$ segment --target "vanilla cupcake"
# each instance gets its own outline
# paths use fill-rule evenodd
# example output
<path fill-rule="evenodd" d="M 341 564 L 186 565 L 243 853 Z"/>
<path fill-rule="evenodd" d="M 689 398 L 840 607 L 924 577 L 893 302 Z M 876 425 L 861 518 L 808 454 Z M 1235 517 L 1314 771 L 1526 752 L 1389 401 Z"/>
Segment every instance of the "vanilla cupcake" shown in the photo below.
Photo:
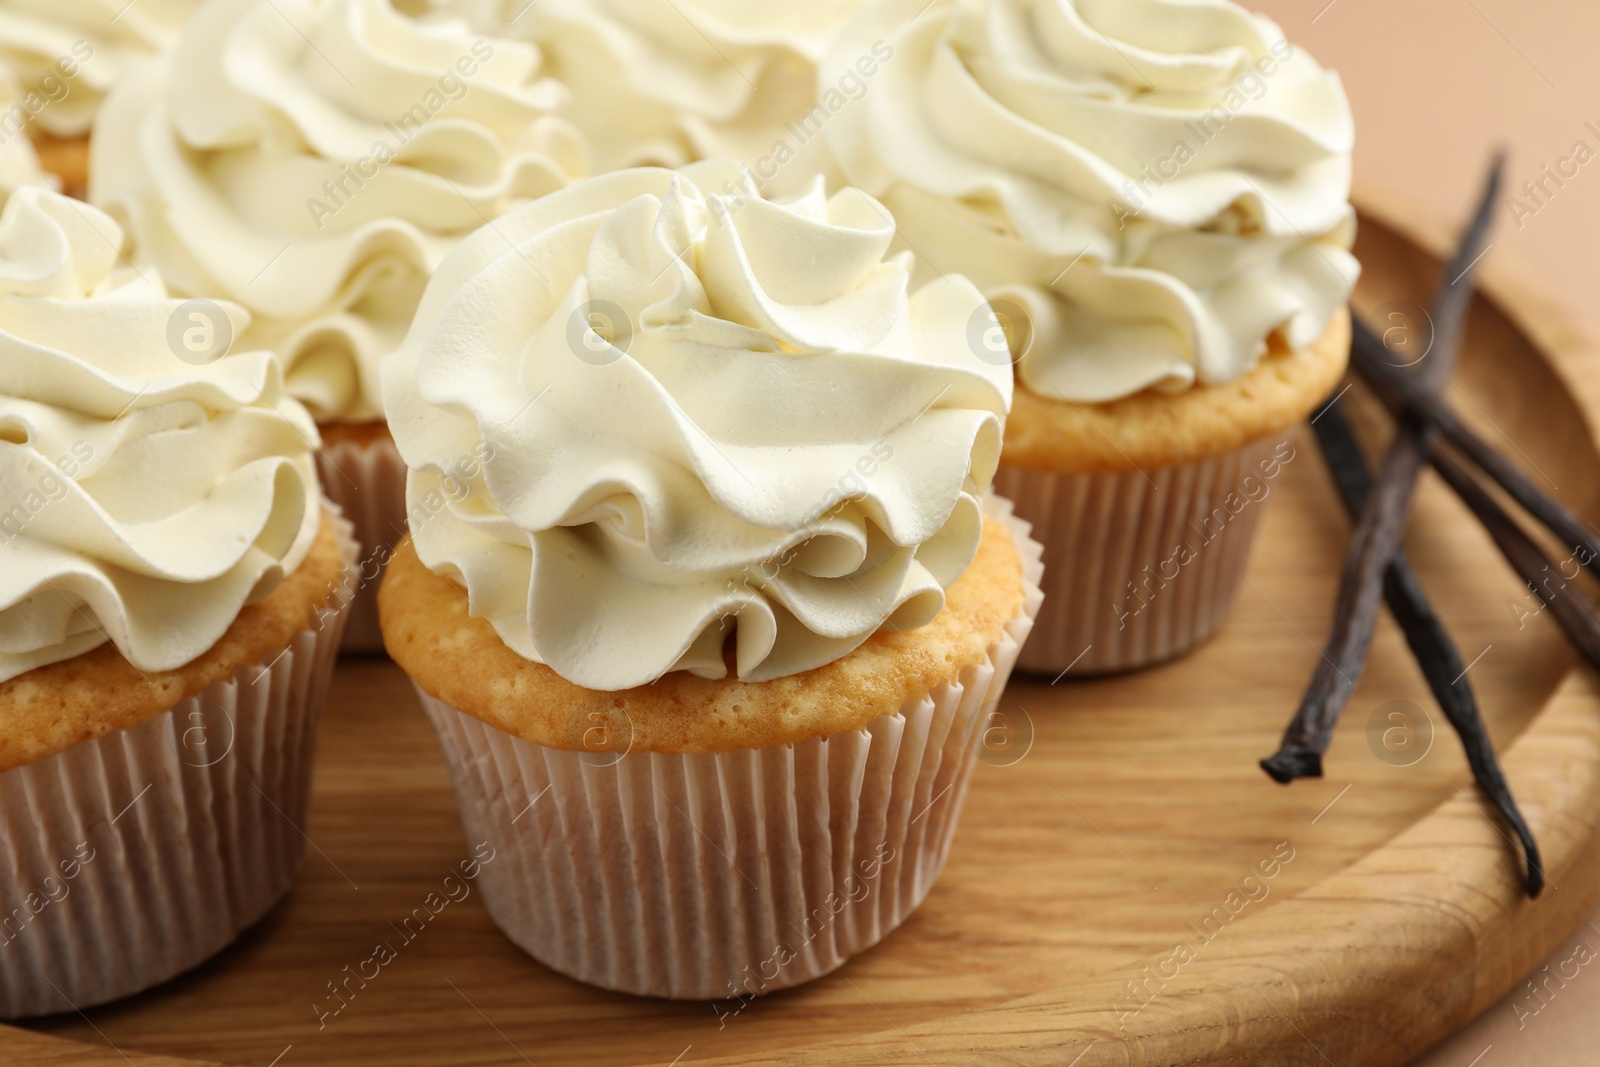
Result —
<path fill-rule="evenodd" d="M 610 989 L 683 999 L 740 998 L 809 981 L 887 936 L 928 893 L 944 862 L 974 762 L 973 743 L 1002 689 L 1039 603 L 1037 548 L 998 498 L 985 502 L 1011 397 L 1010 369 L 976 359 L 963 338 L 982 296 L 963 279 L 940 280 L 912 294 L 906 258 L 884 259 L 894 228 L 881 206 L 852 188 L 827 199 L 820 181 L 792 203 L 762 200 L 748 171 L 728 160 L 673 170 L 635 169 L 595 178 L 512 213 L 458 248 L 436 273 L 405 345 L 383 365 L 385 400 L 410 474 L 411 540 L 391 563 L 379 601 L 389 652 L 415 682 L 444 747 L 468 833 L 512 858 L 484 872 L 485 905 L 509 938 L 555 970 Z"/>
<path fill-rule="evenodd" d="M 41 188 L 13 193 L 0 220 L 0 559 L 0 896 L 10 910 L 0 920 L 0 1018 L 74 1011 L 138 992 L 203 962 L 264 914 L 287 890 L 301 861 L 312 747 L 342 625 L 338 581 L 357 556 L 346 524 L 322 507 L 312 457 L 316 429 L 302 406 L 282 393 L 281 366 L 269 352 L 194 354 L 171 339 L 189 325 L 189 305 L 168 297 L 156 274 L 115 268 L 122 232 L 101 212 Z M 248 321 L 241 309 L 224 308 L 241 333 Z"/>
<path fill-rule="evenodd" d="M 237 301 L 255 317 L 240 345 L 273 350 L 286 362 L 286 390 L 306 405 L 321 426 L 326 446 L 318 455 L 325 490 L 353 522 L 372 559 L 360 571 L 347 648 L 381 649 L 372 602 L 377 569 L 404 528 L 404 470 L 385 427 L 377 364 L 404 336 L 428 278 L 458 240 L 515 205 L 560 187 L 585 165 L 580 143 L 567 124 L 554 117 L 564 92 L 541 73 L 538 50 L 527 44 L 479 35 L 462 19 L 403 15 L 386 0 L 207 0 L 169 55 L 133 70 L 110 94 L 97 127 L 91 200 L 126 222 L 136 264 L 157 266 L 181 295 Z"/>
<path fill-rule="evenodd" d="M 819 87 L 816 69 L 834 35 L 866 0 L 817 0 L 808 4 L 731 2 L 727 0 L 541 0 L 535 5 L 505 0 L 506 32 L 531 37 L 543 48 L 551 73 L 572 90 L 564 113 L 587 136 L 598 172 L 641 166 L 677 167 L 696 160 L 723 157 L 739 159 L 751 169 L 767 196 L 802 192 L 817 173 L 834 177 L 821 131 L 834 115 L 863 96 L 889 54 L 882 45 L 859 56 L 862 67 Z"/>
<path fill-rule="evenodd" d="M 1017 393 L 997 484 L 1045 543 L 1051 594 L 1021 665 L 1036 671 L 1088 673 L 1141 667 L 1178 655 L 1216 632 L 1235 599 L 1267 498 L 1295 451 L 1287 438 L 1343 376 L 1348 348 L 1347 300 L 1360 269 L 1350 254 L 1355 218 L 1348 202 L 1353 122 L 1339 79 L 1285 41 L 1278 26 L 1226 0 L 932 0 L 879 0 L 846 29 L 822 68 L 822 83 L 847 69 L 864 46 L 886 38 L 895 51 L 877 90 L 826 128 L 830 143 L 848 179 L 888 205 L 927 276 L 957 271 L 973 279 L 994 305 L 971 324 L 973 349 L 1016 367 Z"/>
<path fill-rule="evenodd" d="M 0 0 L 0 80 L 11 81 L 14 92 L 0 120 L 0 133 L 9 138 L 24 129 L 36 143 L 46 169 L 74 196 L 82 197 L 88 184 L 89 136 L 94 118 L 112 82 L 134 63 L 169 48 L 201 0 Z"/>

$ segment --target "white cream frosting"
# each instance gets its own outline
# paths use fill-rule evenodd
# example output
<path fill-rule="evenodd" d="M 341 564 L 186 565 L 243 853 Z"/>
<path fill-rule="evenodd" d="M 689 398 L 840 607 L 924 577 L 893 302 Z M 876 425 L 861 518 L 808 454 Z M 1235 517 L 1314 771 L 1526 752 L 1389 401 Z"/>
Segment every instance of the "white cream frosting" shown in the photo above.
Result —
<path fill-rule="evenodd" d="M 105 95 L 117 77 L 139 60 L 169 48 L 201 0 L 46 0 L 0 0 L 0 66 L 7 67 L 24 94 L 34 93 L 45 102 L 34 118 L 45 131 L 62 138 L 86 135 Z"/>
<path fill-rule="evenodd" d="M 518 203 L 556 189 L 585 167 L 583 148 L 569 125 L 553 116 L 564 92 L 543 75 L 536 46 L 478 35 L 463 18 L 410 18 L 383 0 L 213 0 L 196 15 L 171 54 L 132 71 L 109 96 L 95 130 L 90 199 L 127 222 L 139 262 L 156 265 L 179 293 L 234 300 L 253 312 L 255 327 L 241 343 L 275 350 L 287 361 L 287 387 L 322 421 L 361 421 L 382 416 L 377 364 L 403 337 L 429 275 L 455 243 Z"/>
<path fill-rule="evenodd" d="M 26 185 L 51 186 L 51 181 L 41 168 L 40 162 L 30 143 L 23 137 L 0 146 L 0 205 L 15 190 Z"/>
<path fill-rule="evenodd" d="M 140 671 L 177 669 L 209 650 L 247 604 L 265 596 L 303 560 L 317 534 L 320 496 L 311 459 L 317 431 L 304 407 L 282 394 L 281 368 L 269 352 L 238 353 L 200 364 L 175 356 L 168 332 L 182 302 L 168 297 L 157 275 L 117 267 L 122 233 L 105 214 L 42 188 L 14 192 L 0 217 L 0 561 L 0 680 L 89 651 L 108 640 Z M 224 329 L 241 330 L 248 319 L 241 308 L 216 306 Z"/>
<path fill-rule="evenodd" d="M 939 280 L 911 294 L 908 256 L 885 259 L 894 225 L 884 208 L 854 188 L 826 198 L 822 182 L 787 204 L 760 199 L 749 172 L 731 161 L 707 161 L 676 171 L 637 168 L 592 179 L 518 210 L 462 244 L 435 273 L 407 341 L 382 367 L 391 429 L 411 471 L 408 495 L 414 544 L 424 564 L 465 586 L 471 605 L 515 651 L 592 690 L 631 689 L 679 669 L 711 678 L 725 677 L 724 645 L 731 640 L 736 676 L 753 682 L 807 670 L 841 657 L 883 626 L 910 629 L 930 622 L 975 554 L 982 525 L 979 500 L 994 474 L 1011 397 L 1011 368 L 980 360 L 966 341 L 970 322 L 985 310 L 981 294 L 962 278 Z"/>
<path fill-rule="evenodd" d="M 15 134 L 9 137 L 4 136 L 4 116 L 16 105 L 23 101 L 24 95 L 13 80 L 0 75 L 0 206 L 11 192 L 26 185 L 53 186 L 53 181 L 44 172 L 31 140 L 20 127 Z"/>
<path fill-rule="evenodd" d="M 1273 337 L 1295 349 L 1314 342 L 1349 295 L 1360 269 L 1349 253 L 1355 220 L 1348 202 L 1353 123 L 1340 81 L 1286 41 L 1274 23 L 1223 0 L 880 0 L 845 29 L 822 68 L 823 81 L 850 63 L 866 43 L 887 36 L 896 54 L 864 101 L 827 126 L 829 141 L 848 179 L 886 202 L 900 222 L 902 237 L 934 271 L 960 271 L 1030 322 L 1032 342 L 1017 366 L 1023 384 L 1043 396 L 1088 403 L 1120 398 L 1150 387 L 1171 391 L 1237 379 L 1255 367 Z"/>
<path fill-rule="evenodd" d="M 553 73 L 572 89 L 569 115 L 592 144 L 597 171 L 639 166 L 675 167 L 696 160 L 731 156 L 751 167 L 770 196 L 803 191 L 812 176 L 829 170 L 826 148 L 818 123 L 805 120 L 818 102 L 817 66 L 834 34 L 866 0 L 814 0 L 805 4 L 720 0 L 541 0 L 530 7 L 525 0 L 504 0 L 515 33 L 531 36 L 545 48 Z M 858 77 L 845 83 L 847 94 L 867 83 Z"/>

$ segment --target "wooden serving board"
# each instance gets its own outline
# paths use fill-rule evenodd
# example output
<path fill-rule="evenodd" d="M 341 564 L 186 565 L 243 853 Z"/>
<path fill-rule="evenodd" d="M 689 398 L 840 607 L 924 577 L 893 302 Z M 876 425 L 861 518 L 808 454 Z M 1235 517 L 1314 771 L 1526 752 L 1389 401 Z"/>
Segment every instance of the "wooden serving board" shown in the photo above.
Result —
<path fill-rule="evenodd" d="M 1223 635 L 1185 660 L 1141 675 L 1086 681 L 1018 678 L 1004 707 L 1014 732 L 985 753 L 947 871 L 924 907 L 885 942 L 825 979 L 721 1015 L 710 1006 L 641 1000 L 588 988 L 542 968 L 499 935 L 476 897 L 446 907 L 366 988 L 319 1028 L 317 1008 L 335 1006 L 327 987 L 368 956 L 469 855 L 438 749 L 406 680 L 387 662 L 342 663 L 323 732 L 305 876 L 284 905 L 219 959 L 168 986 L 119 1005 L 0 1033 L 5 1062 L 66 1064 L 411 1065 L 922 1064 L 1399 1065 L 1466 1023 L 1528 973 L 1600 901 L 1600 683 L 1576 662 L 1549 614 L 1519 619 L 1523 591 L 1469 515 L 1430 476 L 1407 547 L 1463 651 L 1518 798 L 1543 845 L 1551 886 L 1537 904 L 1521 898 L 1519 860 L 1473 785 L 1459 748 L 1388 619 L 1327 761 L 1328 778 L 1281 788 L 1260 772 L 1320 655 L 1349 526 L 1308 435 L 1295 457 L 1277 483 L 1248 584 Z M 1490 258 L 1455 402 L 1588 516 L 1600 515 L 1600 460 L 1591 416 L 1600 413 L 1600 356 Z M 1425 229 L 1383 197 L 1364 197 L 1361 305 L 1427 300 L 1448 233 Z M 1411 701 L 1417 734 L 1382 737 L 1395 701 Z"/>

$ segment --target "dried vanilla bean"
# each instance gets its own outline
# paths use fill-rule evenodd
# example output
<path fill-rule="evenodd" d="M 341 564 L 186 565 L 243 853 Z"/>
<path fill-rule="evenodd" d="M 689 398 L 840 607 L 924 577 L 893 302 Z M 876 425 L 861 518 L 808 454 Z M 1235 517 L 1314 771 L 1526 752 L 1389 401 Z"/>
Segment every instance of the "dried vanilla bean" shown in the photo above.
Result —
<path fill-rule="evenodd" d="M 1459 650 L 1443 625 L 1401 550 L 1394 555 L 1383 578 L 1386 605 L 1402 630 L 1435 699 L 1460 738 L 1475 780 L 1520 840 L 1527 864 L 1525 891 L 1531 899 L 1541 895 L 1545 880 L 1539 846 L 1518 808 L 1490 740 Z M 1313 430 L 1347 509 L 1353 517 L 1360 515 L 1371 486 L 1371 475 L 1355 435 L 1337 398 L 1333 399 L 1313 421 Z"/>
<path fill-rule="evenodd" d="M 1600 609 L 1573 584 L 1573 576 L 1562 575 L 1533 539 L 1473 477 L 1461 460 L 1452 454 L 1442 451 L 1434 464 L 1441 475 L 1485 527 L 1511 566 L 1554 615 L 1571 642 L 1590 664 L 1600 670 Z"/>
<path fill-rule="evenodd" d="M 1405 410 L 1428 424 L 1499 484 L 1519 505 L 1572 549 L 1578 561 L 1600 575 L 1600 535 L 1562 503 L 1547 494 L 1518 466 L 1463 423 L 1449 404 L 1418 389 L 1401 368 L 1394 366 L 1387 357 L 1391 354 L 1382 340 L 1363 323 L 1356 320 L 1351 364 L 1392 411 Z M 1430 454 L 1436 467 L 1439 450 L 1436 445 Z"/>
<path fill-rule="evenodd" d="M 1364 671 L 1382 602 L 1384 575 L 1399 546 L 1409 515 L 1417 481 L 1436 434 L 1423 420 L 1408 413 L 1400 417 L 1399 430 L 1386 455 L 1355 529 L 1343 572 L 1332 633 L 1312 681 L 1277 753 L 1260 764 L 1279 782 L 1322 775 L 1322 759 L 1334 727 Z M 1473 292 L 1472 279 L 1483 248 L 1501 182 L 1502 158 L 1495 157 L 1474 219 L 1444 274 L 1434 302 L 1435 341 L 1430 356 L 1413 372 L 1420 389 L 1438 397 L 1453 374 Z"/>

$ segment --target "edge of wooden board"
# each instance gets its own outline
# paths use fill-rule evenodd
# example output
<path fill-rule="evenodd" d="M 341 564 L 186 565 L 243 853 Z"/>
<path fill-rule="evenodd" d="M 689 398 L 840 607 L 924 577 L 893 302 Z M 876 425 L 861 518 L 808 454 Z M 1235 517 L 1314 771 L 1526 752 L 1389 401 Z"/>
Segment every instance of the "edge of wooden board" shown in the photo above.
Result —
<path fill-rule="evenodd" d="M 701 1061 L 710 1067 L 759 1063 L 789 1065 L 962 1065 L 1109 1067 L 1178 1064 L 1209 1067 L 1250 1063 L 1395 1065 L 1407 1062 L 1476 1018 L 1530 971 L 1585 918 L 1600 897 L 1596 831 L 1600 815 L 1600 681 L 1586 671 L 1571 674 L 1503 760 L 1527 818 L 1540 839 L 1552 884 L 1537 903 L 1524 900 L 1515 857 L 1479 798 L 1464 791 L 1352 866 L 1244 921 L 1229 925 L 1170 978 L 1155 982 L 1151 969 L 1167 962 L 1158 957 L 1017 1000 L 916 1026 L 764 1055 Z M 1381 986 L 1385 995 L 1351 994 L 1351 960 L 1359 961 L 1362 986 Z M 1159 991 L 1134 1013 L 1121 1013 L 1140 1000 L 1128 985 Z"/>
<path fill-rule="evenodd" d="M 854 1065 L 992 1064 L 1090 1067 L 1181 1062 L 1190 1067 L 1224 1067 L 1245 1051 L 1274 1064 L 1402 1064 L 1477 1018 L 1538 964 L 1600 900 L 1600 678 L 1583 667 L 1571 673 L 1504 756 L 1505 769 L 1544 852 L 1550 886 L 1537 903 L 1524 899 L 1516 856 L 1479 798 L 1463 789 L 1388 843 L 1334 875 L 1233 925 L 1185 962 L 1144 961 L 1016 1000 L 910 1027 L 764 1054 L 703 1061 L 710 1067 L 760 1063 Z M 1520 272 L 1490 259 L 1483 264 L 1480 289 L 1531 338 L 1583 410 L 1592 440 L 1600 413 L 1600 344 Z M 216 1067 L 193 1061 L 83 1044 L 0 1025 L 7 1063 L 57 1067 Z M 1358 182 L 1355 200 L 1361 212 L 1441 258 L 1452 242 L 1452 229 L 1391 190 Z M 1363 985 L 1379 985 L 1384 997 L 1362 996 L 1363 1012 L 1351 1014 L 1350 960 L 1359 960 Z"/>
<path fill-rule="evenodd" d="M 1188 1067 L 1232 1067 L 1243 1052 L 1270 1063 L 1396 1065 L 1408 1062 L 1477 1018 L 1529 974 L 1600 902 L 1600 680 L 1585 666 L 1569 674 L 1505 755 L 1502 763 L 1540 844 L 1550 885 L 1537 903 L 1524 898 L 1517 852 L 1480 798 L 1464 789 L 1389 842 L 1338 873 L 1227 928 L 1170 979 L 1150 970 L 1171 960 L 1157 957 L 1034 995 L 900 1030 L 788 1050 L 758 1062 L 788 1065 L 1068 1065 L 1080 1067 L 1181 1063 Z M 1592 441 L 1600 414 L 1600 343 L 1526 275 L 1490 257 L 1481 265 L 1479 289 L 1530 338 L 1582 410 Z M 1353 199 L 1361 214 L 1408 238 L 1441 262 L 1455 242 L 1454 228 L 1390 188 L 1358 182 Z M 1347 974 L 1352 958 L 1364 958 L 1362 985 L 1379 984 L 1388 994 L 1353 1014 Z M 704 1061 L 710 1067 L 758 1063 L 746 1056 Z M 1145 1000 L 1153 987 L 1158 993 L 1130 1017 L 1117 1010 Z"/>

